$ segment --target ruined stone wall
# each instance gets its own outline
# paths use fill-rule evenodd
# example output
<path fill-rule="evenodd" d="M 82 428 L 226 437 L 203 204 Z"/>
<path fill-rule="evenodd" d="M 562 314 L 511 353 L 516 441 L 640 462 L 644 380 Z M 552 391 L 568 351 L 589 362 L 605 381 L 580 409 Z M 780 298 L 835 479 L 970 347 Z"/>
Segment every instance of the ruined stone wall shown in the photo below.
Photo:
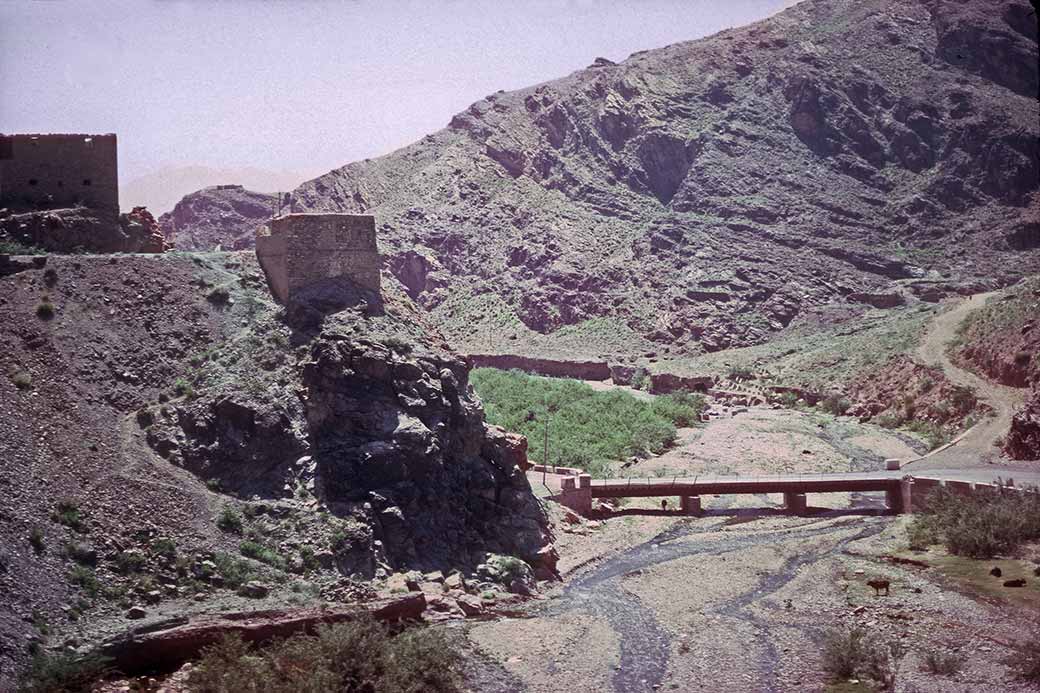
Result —
<path fill-rule="evenodd" d="M 15 135 L 0 135 L 0 204 L 18 209 L 67 207 L 81 205 L 96 209 L 119 211 L 116 134 L 95 135 L 83 134 L 19 134 Z"/>
<path fill-rule="evenodd" d="M 287 215 L 273 219 L 257 232 L 256 247 L 257 255 L 275 297 L 284 303 L 291 299 L 295 291 L 321 280 L 336 277 L 347 277 L 363 288 L 380 291 L 381 258 L 377 250 L 374 217 L 367 215 L 335 214 L 288 214 Z"/>

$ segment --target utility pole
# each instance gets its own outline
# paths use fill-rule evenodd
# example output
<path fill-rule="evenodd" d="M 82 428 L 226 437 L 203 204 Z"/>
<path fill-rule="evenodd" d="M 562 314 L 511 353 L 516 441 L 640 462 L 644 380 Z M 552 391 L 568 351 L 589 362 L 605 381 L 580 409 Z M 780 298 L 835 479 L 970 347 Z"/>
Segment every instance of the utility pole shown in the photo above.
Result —
<path fill-rule="evenodd" d="M 544 427 L 543 459 L 543 486 L 546 486 L 546 476 L 548 464 L 549 442 L 549 412 L 546 408 Z"/>

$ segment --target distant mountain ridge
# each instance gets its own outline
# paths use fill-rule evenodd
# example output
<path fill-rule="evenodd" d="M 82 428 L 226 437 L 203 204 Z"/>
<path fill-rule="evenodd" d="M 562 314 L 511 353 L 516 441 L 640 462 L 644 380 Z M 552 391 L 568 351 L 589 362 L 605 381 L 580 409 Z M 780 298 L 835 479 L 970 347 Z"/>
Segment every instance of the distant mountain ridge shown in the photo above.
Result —
<path fill-rule="evenodd" d="M 603 58 L 563 79 L 483 99 L 453 118 L 447 128 L 381 158 L 353 163 L 302 184 L 294 193 L 296 209 L 375 213 L 389 269 L 462 349 L 487 343 L 491 334 L 508 334 L 511 351 L 568 337 L 589 355 L 663 349 L 686 355 L 761 342 L 793 322 L 837 304 L 863 311 L 855 296 L 917 293 L 932 299 L 946 290 L 974 290 L 1040 271 L 1040 250 L 1036 17 L 1025 1 L 808 0 L 762 22 L 702 39 L 635 54 L 619 65 Z"/>
<path fill-rule="evenodd" d="M 194 165 L 190 166 L 168 167 L 137 178 L 120 187 L 121 206 L 126 210 L 136 206 L 146 206 L 157 217 L 171 210 L 182 197 L 201 188 L 227 184 L 238 184 L 248 189 L 266 192 L 290 191 L 307 178 L 306 174 L 287 171 L 271 171 L 253 167 L 237 168 L 214 168 L 206 166 Z"/>

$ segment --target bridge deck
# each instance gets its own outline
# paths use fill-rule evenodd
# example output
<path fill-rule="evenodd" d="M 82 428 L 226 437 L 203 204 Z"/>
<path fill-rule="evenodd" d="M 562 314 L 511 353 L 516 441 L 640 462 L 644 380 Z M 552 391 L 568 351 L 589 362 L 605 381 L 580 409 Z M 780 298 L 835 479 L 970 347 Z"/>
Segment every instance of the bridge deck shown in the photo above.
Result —
<path fill-rule="evenodd" d="M 595 480 L 591 481 L 591 495 L 595 498 L 669 496 L 689 496 L 723 494 L 812 493 L 843 492 L 898 491 L 904 474 L 883 475 L 875 474 L 818 474 L 739 477 L 701 477 L 666 479 L 629 479 Z"/>

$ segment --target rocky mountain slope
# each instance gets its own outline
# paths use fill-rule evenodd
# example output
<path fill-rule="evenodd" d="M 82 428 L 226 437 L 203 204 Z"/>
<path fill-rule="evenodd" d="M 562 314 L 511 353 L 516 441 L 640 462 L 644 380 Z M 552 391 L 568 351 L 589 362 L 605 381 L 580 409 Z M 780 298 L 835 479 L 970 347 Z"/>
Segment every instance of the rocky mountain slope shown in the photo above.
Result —
<path fill-rule="evenodd" d="M 201 189 L 182 198 L 172 209 L 159 217 L 159 223 L 167 237 L 181 250 L 211 250 L 219 248 L 230 250 L 252 248 L 254 244 L 254 234 L 259 221 L 269 218 L 276 208 L 277 195 L 272 193 L 259 193 L 246 190 L 240 185 L 220 185 Z"/>
<path fill-rule="evenodd" d="M 273 303 L 252 253 L 138 256 L 52 256 L 11 266 L 0 286 L 0 459 L 0 589 L 6 606 L 0 613 L 0 689 L 7 690 L 30 645 L 50 635 L 50 647 L 90 645 L 100 632 L 127 628 L 127 619 L 236 608 L 258 596 L 281 602 L 296 592 L 337 600 L 373 594 L 367 580 L 414 568 L 474 573 L 490 552 L 521 557 L 549 578 L 553 565 L 542 512 L 518 466 L 525 460 L 524 441 L 485 424 L 482 410 L 468 384 L 468 365 L 451 351 L 405 295 L 389 289 L 383 296 L 350 294 L 341 287 L 319 286 L 313 303 L 285 313 Z M 323 316 L 332 296 L 343 313 Z"/>
<path fill-rule="evenodd" d="M 635 54 L 619 64 L 603 59 L 565 78 L 517 91 L 492 94 L 454 117 L 447 128 L 386 156 L 349 165 L 303 184 L 293 195 L 299 209 L 374 213 L 392 272 L 456 344 L 465 349 L 547 352 L 564 336 L 579 336 L 567 351 L 630 353 L 663 348 L 684 355 L 761 342 L 826 303 L 845 302 L 852 307 L 896 303 L 909 292 L 934 300 L 945 292 L 1002 284 L 1040 269 L 1038 173 L 1037 38 L 1035 13 L 1025 0 L 947 2 L 908 0 L 808 0 L 767 20 L 700 40 Z"/>

